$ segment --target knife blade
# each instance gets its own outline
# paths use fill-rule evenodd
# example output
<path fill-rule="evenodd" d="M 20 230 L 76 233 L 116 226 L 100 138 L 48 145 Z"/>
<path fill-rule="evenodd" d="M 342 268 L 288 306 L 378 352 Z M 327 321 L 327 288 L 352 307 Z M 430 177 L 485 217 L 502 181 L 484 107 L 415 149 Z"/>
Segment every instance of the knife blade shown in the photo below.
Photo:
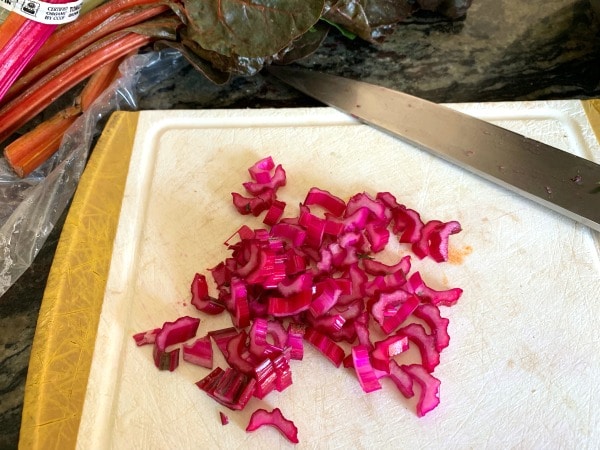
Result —
<path fill-rule="evenodd" d="M 342 111 L 364 122 L 444 159 L 581 223 L 600 232 L 600 165 L 586 159 L 441 105 L 397 91 L 376 85 L 310 70 L 270 65 L 268 71 L 283 82 L 331 107 Z"/>

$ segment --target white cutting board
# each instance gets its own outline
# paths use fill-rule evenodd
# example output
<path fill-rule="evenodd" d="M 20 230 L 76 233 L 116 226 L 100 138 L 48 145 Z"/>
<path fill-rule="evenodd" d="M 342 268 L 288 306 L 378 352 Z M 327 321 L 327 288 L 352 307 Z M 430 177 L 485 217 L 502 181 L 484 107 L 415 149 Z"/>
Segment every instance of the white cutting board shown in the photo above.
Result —
<path fill-rule="evenodd" d="M 600 444 L 600 340 L 597 323 L 600 318 L 600 271 L 598 234 L 574 222 L 332 110 L 331 109 L 143 112 L 140 116 L 78 440 L 78 447 L 126 449 L 285 448 L 293 447 L 271 427 L 248 434 L 244 430 L 252 409 L 278 407 L 299 427 L 300 448 L 597 448 Z M 442 381 L 440 406 L 423 418 L 416 418 L 414 400 L 406 401 L 390 383 L 375 393 L 364 394 L 350 371 L 335 368 L 308 346 L 305 361 L 292 363 L 294 385 L 284 392 L 271 394 L 262 401 L 253 399 L 246 411 L 234 413 L 216 404 L 193 384 L 209 371 L 183 363 L 174 373 L 160 372 L 152 365 L 152 347 L 136 348 L 131 335 L 187 314 L 203 317 L 198 334 L 232 323 L 226 318 L 205 318 L 189 305 L 189 285 L 195 272 L 204 272 L 228 255 L 222 243 L 247 219 L 232 212 L 230 192 L 240 190 L 250 164 L 269 154 L 288 171 L 288 184 L 281 194 L 292 206 L 303 200 L 306 191 L 314 185 L 346 198 L 357 192 L 391 191 L 404 204 L 420 211 L 424 219 L 460 220 L 464 231 L 451 239 L 451 262 L 441 265 L 414 262 L 427 282 L 438 288 L 461 286 L 465 293 L 456 306 L 442 310 L 450 320 L 451 346 L 444 351 L 435 374 Z M 599 162 L 600 151 L 578 101 L 457 105 L 453 107 Z M 225 411 L 232 421 L 226 427 L 220 424 L 218 411 Z"/>

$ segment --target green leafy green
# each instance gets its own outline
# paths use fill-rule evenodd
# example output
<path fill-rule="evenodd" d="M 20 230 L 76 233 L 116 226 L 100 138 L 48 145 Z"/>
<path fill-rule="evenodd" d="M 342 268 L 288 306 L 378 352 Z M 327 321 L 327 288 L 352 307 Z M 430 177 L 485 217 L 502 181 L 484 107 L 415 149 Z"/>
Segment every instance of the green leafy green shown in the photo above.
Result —
<path fill-rule="evenodd" d="M 342 35 L 348 39 L 353 40 L 357 38 L 357 35 L 354 33 L 349 31 L 342 26 L 329 20 L 325 18 L 320 19 L 326 23 L 336 28 Z"/>
<path fill-rule="evenodd" d="M 184 0 L 184 6 L 189 22 L 187 33 L 189 38 L 195 41 L 204 49 L 226 56 L 239 56 L 253 58 L 270 56 L 279 52 L 314 26 L 322 14 L 325 0 Z"/>

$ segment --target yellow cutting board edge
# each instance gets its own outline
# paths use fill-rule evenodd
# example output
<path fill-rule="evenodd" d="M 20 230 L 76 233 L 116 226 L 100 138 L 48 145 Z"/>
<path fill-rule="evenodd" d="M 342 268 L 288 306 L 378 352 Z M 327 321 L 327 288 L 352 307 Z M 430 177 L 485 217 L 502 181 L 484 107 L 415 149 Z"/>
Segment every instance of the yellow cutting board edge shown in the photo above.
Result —
<path fill-rule="evenodd" d="M 600 99 L 590 100 L 582 101 L 582 104 L 587 116 L 589 122 L 593 130 L 597 140 L 600 144 Z"/>
<path fill-rule="evenodd" d="M 117 112 L 112 115 L 93 153 L 82 177 L 67 218 L 51 269 L 40 312 L 31 355 L 26 385 L 19 446 L 20 449 L 64 449 L 75 448 L 97 329 L 112 253 L 112 246 L 118 223 L 120 209 L 139 112 Z M 589 100 L 582 103 L 594 133 L 600 143 L 600 100 Z"/>
<path fill-rule="evenodd" d="M 78 186 L 63 229 L 50 272 L 39 314 L 26 381 L 19 445 L 20 449 L 65 449 L 75 448 L 100 315 L 122 200 L 139 112 L 115 112 L 110 118 L 92 154 Z"/>

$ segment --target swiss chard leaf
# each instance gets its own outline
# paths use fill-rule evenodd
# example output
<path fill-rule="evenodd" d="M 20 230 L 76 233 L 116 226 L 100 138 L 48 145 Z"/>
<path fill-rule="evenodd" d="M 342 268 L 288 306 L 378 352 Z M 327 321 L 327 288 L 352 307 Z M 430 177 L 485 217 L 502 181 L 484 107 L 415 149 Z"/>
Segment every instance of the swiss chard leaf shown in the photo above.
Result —
<path fill-rule="evenodd" d="M 324 0 L 184 0 L 185 11 L 188 18 L 187 36 L 199 44 L 203 49 L 226 56 L 239 56 L 251 58 L 267 57 L 276 54 L 305 33 L 318 21 L 323 11 Z"/>
<path fill-rule="evenodd" d="M 389 32 L 386 28 L 409 17 L 416 8 L 410 0 L 327 0 L 326 5 L 324 19 L 343 27 L 344 29 L 357 35 L 364 40 L 372 42 L 376 41 Z"/>
<path fill-rule="evenodd" d="M 320 21 L 306 33 L 281 52 L 273 57 L 273 62 L 280 64 L 289 64 L 293 62 L 304 58 L 316 51 L 319 48 L 329 32 L 329 25 L 321 21 Z"/>
<path fill-rule="evenodd" d="M 344 30 L 358 35 L 362 39 L 374 43 L 384 40 L 386 36 L 392 32 L 396 24 L 405 20 L 419 10 L 430 11 L 447 17 L 451 19 L 457 19 L 465 15 L 473 0 L 326 0 L 323 18 L 331 23 L 338 25 Z"/>

